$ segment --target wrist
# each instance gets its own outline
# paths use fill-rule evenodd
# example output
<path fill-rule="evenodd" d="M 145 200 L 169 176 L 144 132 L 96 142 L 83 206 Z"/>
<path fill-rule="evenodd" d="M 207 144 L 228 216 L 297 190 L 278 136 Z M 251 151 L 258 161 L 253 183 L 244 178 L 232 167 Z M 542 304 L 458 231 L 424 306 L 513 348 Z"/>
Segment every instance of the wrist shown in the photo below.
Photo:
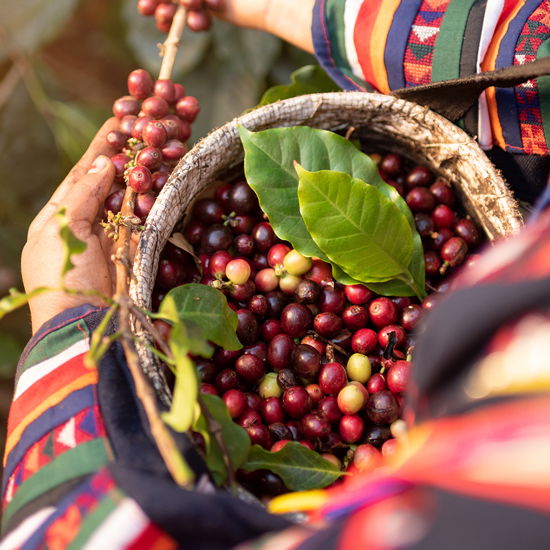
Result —
<path fill-rule="evenodd" d="M 311 32 L 312 16 L 315 0 L 278 0 L 268 0 L 267 4 L 264 8 L 263 23 L 263 30 L 273 34 L 308 52 L 313 53 L 313 45 Z"/>

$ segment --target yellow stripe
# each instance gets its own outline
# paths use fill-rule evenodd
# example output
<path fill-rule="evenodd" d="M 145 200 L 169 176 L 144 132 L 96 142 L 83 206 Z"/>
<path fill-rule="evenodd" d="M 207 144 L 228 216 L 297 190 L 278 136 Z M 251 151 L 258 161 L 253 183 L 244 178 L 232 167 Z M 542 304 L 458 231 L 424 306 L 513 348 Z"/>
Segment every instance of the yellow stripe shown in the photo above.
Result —
<path fill-rule="evenodd" d="M 329 496 L 326 490 L 313 490 L 311 491 L 304 491 L 285 494 L 274 498 L 269 502 L 268 507 L 269 512 L 276 514 L 281 514 L 293 512 L 308 511 L 314 510 L 326 504 L 329 500 Z"/>
<path fill-rule="evenodd" d="M 384 59 L 387 38 L 395 13 L 402 0 L 384 0 L 383 6 L 379 11 L 372 33 L 370 43 L 370 51 L 372 71 L 376 82 L 373 83 L 380 92 L 386 94 L 391 91 L 388 82 L 387 72 Z"/>
<path fill-rule="evenodd" d="M 496 31 L 492 39 L 484 59 L 481 64 L 481 69 L 485 71 L 495 70 L 496 60 L 501 42 L 508 30 L 509 25 L 527 0 L 518 1 L 505 20 Z M 487 105 L 493 138 L 493 142 L 499 145 L 503 150 L 507 147 L 504 139 L 502 127 L 500 123 L 496 101 L 496 92 L 495 87 L 490 87 L 486 89 L 486 95 Z"/>
<path fill-rule="evenodd" d="M 15 427 L 6 441 L 4 460 L 4 466 L 6 463 L 6 458 L 18 442 L 23 432 L 29 424 L 35 420 L 48 409 L 58 404 L 71 393 L 92 384 L 96 384 L 98 380 L 98 374 L 96 370 L 83 375 L 76 379 L 70 384 L 60 389 L 51 395 L 37 407 L 21 420 L 21 422 Z"/>

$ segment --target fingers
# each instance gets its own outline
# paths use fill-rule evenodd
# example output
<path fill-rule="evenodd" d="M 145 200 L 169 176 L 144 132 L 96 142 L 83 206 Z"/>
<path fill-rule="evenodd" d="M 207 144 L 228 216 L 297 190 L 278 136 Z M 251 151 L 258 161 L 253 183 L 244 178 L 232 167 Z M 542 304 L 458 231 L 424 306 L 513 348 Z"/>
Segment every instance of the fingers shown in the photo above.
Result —
<path fill-rule="evenodd" d="M 76 181 L 69 189 L 60 202 L 60 206 L 65 206 L 67 209 L 67 216 L 71 222 L 87 222 L 91 225 L 96 219 L 99 213 L 103 208 L 104 202 L 110 191 L 115 175 L 115 169 L 113 164 L 108 157 L 104 155 L 100 155 L 95 160 L 87 173 Z"/>
<path fill-rule="evenodd" d="M 53 194 L 47 203 L 37 215 L 29 227 L 29 235 L 41 229 L 44 225 L 58 210 L 64 197 L 77 180 L 84 175 L 91 166 L 94 160 L 100 155 L 112 156 L 117 151 L 105 141 L 107 134 L 118 127 L 117 119 L 111 118 L 105 122 L 94 138 L 89 147 L 80 160 L 69 173 Z"/>

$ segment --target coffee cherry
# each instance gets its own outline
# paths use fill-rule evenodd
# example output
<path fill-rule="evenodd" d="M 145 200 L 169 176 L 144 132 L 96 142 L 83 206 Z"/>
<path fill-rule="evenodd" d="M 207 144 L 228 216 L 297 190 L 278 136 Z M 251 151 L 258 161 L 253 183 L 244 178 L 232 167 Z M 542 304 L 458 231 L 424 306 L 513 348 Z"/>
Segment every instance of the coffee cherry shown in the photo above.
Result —
<path fill-rule="evenodd" d="M 286 273 L 279 278 L 279 288 L 287 294 L 294 294 L 295 291 L 299 284 L 303 280 L 298 276 L 293 275 Z"/>
<path fill-rule="evenodd" d="M 480 239 L 479 233 L 475 225 L 471 220 L 465 218 L 457 221 L 453 227 L 454 233 L 465 241 L 467 245 L 471 247 L 475 246 L 479 243 Z"/>
<path fill-rule="evenodd" d="M 257 250 L 261 252 L 268 252 L 273 245 L 276 239 L 276 237 L 270 224 L 266 222 L 260 222 L 252 229 L 251 235 L 254 240 L 255 244 Z"/>
<path fill-rule="evenodd" d="M 467 245 L 463 239 L 459 237 L 453 237 L 444 243 L 440 251 L 441 257 L 449 266 L 456 266 L 463 262 L 468 250 Z"/>
<path fill-rule="evenodd" d="M 142 223 L 144 223 L 152 208 L 154 204 L 155 200 L 155 196 L 149 193 L 143 193 L 136 196 L 134 203 L 134 214 L 139 217 Z"/>
<path fill-rule="evenodd" d="M 300 377 L 306 379 L 313 379 L 318 373 L 321 366 L 321 357 L 318 351 L 314 348 L 310 346 L 302 344 L 296 345 L 291 353 L 290 362 L 293 370 Z"/>
<path fill-rule="evenodd" d="M 454 206 L 455 200 L 456 198 L 453 190 L 449 183 L 443 180 L 437 180 L 430 188 L 431 192 L 435 197 L 438 203 L 444 204 L 451 207 Z"/>
<path fill-rule="evenodd" d="M 307 391 L 301 386 L 294 386 L 286 390 L 283 394 L 283 406 L 286 412 L 292 417 L 300 420 L 304 415 L 308 413 L 311 408 L 311 400 Z"/>
<path fill-rule="evenodd" d="M 268 309 L 268 303 L 267 299 L 264 295 L 258 294 L 251 297 L 248 303 L 248 309 L 254 314 L 259 316 L 263 316 L 267 313 Z"/>
<path fill-rule="evenodd" d="M 283 264 L 284 259 L 287 254 L 291 251 L 290 247 L 282 243 L 277 243 L 272 246 L 269 250 L 267 254 L 268 263 L 271 267 L 275 267 Z"/>
<path fill-rule="evenodd" d="M 323 312 L 315 316 L 313 323 L 314 328 L 317 333 L 327 338 L 331 338 L 341 331 L 343 327 L 342 319 L 335 314 L 330 312 Z"/>
<path fill-rule="evenodd" d="M 393 363 L 386 376 L 388 389 L 394 393 L 400 393 L 406 390 L 410 376 L 411 363 L 407 361 L 399 360 Z"/>
<path fill-rule="evenodd" d="M 236 332 L 240 342 L 244 345 L 249 345 L 253 344 L 257 341 L 259 333 L 259 325 L 255 316 L 248 309 L 240 309 L 236 311 L 238 320 Z"/>
<path fill-rule="evenodd" d="M 415 222 L 416 228 L 418 232 L 421 237 L 429 237 L 434 231 L 435 226 L 432 217 L 428 214 L 420 212 L 414 215 Z"/>
<path fill-rule="evenodd" d="M 307 414 L 302 419 L 302 429 L 305 437 L 310 440 L 321 439 L 325 439 L 331 431 L 329 422 L 324 418 L 316 414 Z"/>
<path fill-rule="evenodd" d="M 170 104 L 175 102 L 175 97 L 176 95 L 174 83 L 168 79 L 160 79 L 155 81 L 154 86 L 154 95 L 160 97 Z"/>
<path fill-rule="evenodd" d="M 155 23 L 158 29 L 162 32 L 168 32 L 170 28 L 173 18 L 177 9 L 176 5 L 170 2 L 171 3 L 159 3 L 155 10 L 154 15 L 155 19 Z"/>
<path fill-rule="evenodd" d="M 434 208 L 436 203 L 435 198 L 429 189 L 422 187 L 414 187 L 406 196 L 406 203 L 413 212 L 431 212 Z"/>
<path fill-rule="evenodd" d="M 119 190 L 110 194 L 105 201 L 104 206 L 106 211 L 110 211 L 115 214 L 120 212 L 122 206 L 124 195 L 124 190 Z"/>
<path fill-rule="evenodd" d="M 259 425 L 255 425 L 249 426 L 246 430 L 249 436 L 252 445 L 256 444 L 261 446 L 266 449 L 269 449 L 272 445 L 272 439 L 270 433 L 268 429 L 265 425 L 261 424 Z"/>
<path fill-rule="evenodd" d="M 251 236 L 247 234 L 241 234 L 236 236 L 233 242 L 233 247 L 237 255 L 247 256 L 251 256 L 254 252 L 254 242 Z"/>
<path fill-rule="evenodd" d="M 106 137 L 106 141 L 113 147 L 118 150 L 122 149 L 126 143 L 127 138 L 127 134 L 125 134 L 119 131 L 110 131 Z"/>
<path fill-rule="evenodd" d="M 374 423 L 378 425 L 383 424 L 389 424 L 398 418 L 399 408 L 394 396 L 390 391 L 382 390 L 371 395 L 367 401 L 365 409 L 368 417 Z"/>
<path fill-rule="evenodd" d="M 283 292 L 275 290 L 275 291 L 268 292 L 265 295 L 269 303 L 268 316 L 275 318 L 280 318 L 284 308 L 288 302 L 287 296 Z M 281 326 L 282 328 L 282 321 Z"/>
<path fill-rule="evenodd" d="M 386 389 L 386 383 L 385 379 L 383 375 L 379 373 L 374 373 L 369 379 L 366 385 L 366 388 L 369 394 L 374 394 L 378 392 Z"/>
<path fill-rule="evenodd" d="M 224 369 L 217 374 L 215 381 L 215 385 L 218 391 L 223 394 L 231 389 L 235 389 L 238 385 L 238 379 L 237 375 L 235 371 L 231 369 Z"/>
<path fill-rule="evenodd" d="M 277 373 L 267 373 L 260 382 L 258 388 L 258 392 L 261 397 L 265 399 L 272 397 L 280 397 L 282 393 L 282 389 L 279 385 L 277 381 Z"/>
<path fill-rule="evenodd" d="M 432 234 L 433 244 L 436 249 L 440 249 L 445 242 L 454 236 L 454 233 L 448 228 L 440 228 L 437 232 Z"/>
<path fill-rule="evenodd" d="M 379 328 L 389 324 L 395 324 L 398 317 L 398 310 L 394 303 L 389 298 L 381 297 L 372 301 L 369 306 L 369 312 L 372 323 Z"/>
<path fill-rule="evenodd" d="M 279 370 L 289 366 L 292 352 L 294 348 L 294 343 L 291 337 L 285 333 L 275 335 L 270 342 L 268 347 L 267 360 L 274 370 Z"/>
<path fill-rule="evenodd" d="M 322 289 L 319 301 L 319 306 L 322 312 L 331 312 L 337 314 L 341 314 L 345 308 L 346 302 L 346 298 L 344 292 L 340 288 L 334 287 L 326 286 Z"/>
<path fill-rule="evenodd" d="M 202 10 L 189 10 L 187 13 L 187 24 L 190 30 L 197 32 L 201 32 L 209 30 L 212 24 L 212 20 L 209 14 Z"/>
<path fill-rule="evenodd" d="M 201 383 L 199 389 L 200 393 L 203 393 L 211 395 L 218 395 L 218 391 L 214 385 L 206 383 Z"/>
<path fill-rule="evenodd" d="M 275 319 L 268 319 L 262 324 L 261 329 L 262 339 L 266 341 L 266 342 L 270 342 L 276 335 L 281 333 L 282 329 L 279 321 Z M 268 303 L 268 310 L 269 308 L 269 301 Z"/>
<path fill-rule="evenodd" d="M 302 279 L 298 284 L 294 292 L 295 297 L 298 302 L 304 303 L 308 304 L 316 302 L 320 294 L 321 290 L 318 284 L 311 280 L 307 279 Z"/>
<path fill-rule="evenodd" d="M 293 338 L 303 336 L 310 327 L 312 323 L 312 315 L 308 308 L 300 304 L 293 303 L 286 306 L 281 313 L 281 324 L 283 331 Z"/>
<path fill-rule="evenodd" d="M 422 314 L 422 309 L 419 305 L 413 304 L 404 308 L 401 314 L 401 325 L 405 330 L 410 331 L 414 330 L 421 318 Z"/>
<path fill-rule="evenodd" d="M 354 466 L 356 466 L 358 471 L 364 473 L 370 472 L 381 466 L 383 462 L 381 453 L 377 448 L 367 443 L 357 446 L 354 454 L 353 461 Z"/>
<path fill-rule="evenodd" d="M 294 275 L 302 275 L 310 270 L 312 266 L 312 262 L 311 258 L 305 257 L 296 250 L 290 250 L 284 258 L 283 263 L 283 267 L 289 274 Z"/>
<path fill-rule="evenodd" d="M 128 77 L 128 90 L 131 95 L 136 98 L 142 100 L 151 95 L 153 88 L 153 82 L 151 77 L 148 72 L 142 69 L 138 69 L 131 72 Z"/>
<path fill-rule="evenodd" d="M 220 224 L 214 224 L 206 228 L 205 228 L 201 238 L 201 248 L 208 254 L 212 254 L 217 251 L 229 248 L 232 243 L 232 234 L 229 228 Z"/>
<path fill-rule="evenodd" d="M 307 335 L 302 338 L 300 343 L 312 347 L 318 351 L 323 356 L 326 352 L 326 344 L 325 344 L 313 336 Z"/>
<path fill-rule="evenodd" d="M 113 104 L 113 113 L 117 118 L 121 119 L 127 115 L 137 115 L 140 110 L 140 106 L 139 101 L 135 98 L 131 96 L 124 96 L 117 99 Z"/>
<path fill-rule="evenodd" d="M 264 376 L 265 370 L 264 361 L 255 355 L 251 354 L 240 355 L 235 364 L 235 369 L 238 375 L 249 384 L 255 384 Z"/>
<path fill-rule="evenodd" d="M 156 120 L 152 120 L 146 124 L 142 132 L 142 139 L 148 146 L 158 148 L 162 147 L 166 143 L 167 137 L 167 133 L 164 126 L 160 121 Z"/>
<path fill-rule="evenodd" d="M 237 285 L 244 284 L 249 278 L 251 273 L 251 269 L 249 263 L 242 259 L 235 259 L 228 262 L 225 270 L 225 274 L 229 281 Z M 266 308 L 267 310 L 267 303 Z"/>
<path fill-rule="evenodd" d="M 306 385 L 306 390 L 308 393 L 311 399 L 313 406 L 317 405 L 320 402 L 324 395 L 319 385 L 314 383 L 313 383 Z"/>
<path fill-rule="evenodd" d="M 143 166 L 135 166 L 129 171 L 128 178 L 128 184 L 135 192 L 140 193 L 145 193 L 149 191 L 152 187 L 152 180 L 151 173 L 147 167 Z"/>
<path fill-rule="evenodd" d="M 179 0 L 179 3 L 184 7 L 189 10 L 199 10 L 203 8 L 203 0 Z"/>
<path fill-rule="evenodd" d="M 160 0 L 138 0 L 137 5 L 137 9 L 140 14 L 144 16 L 150 16 L 154 15 L 157 6 Z"/>
<path fill-rule="evenodd" d="M 184 142 L 190 137 L 191 133 L 191 127 L 189 122 L 181 119 L 177 115 L 169 114 L 159 120 L 163 125 L 167 133 L 168 139 L 176 139 L 180 141 Z"/>
<path fill-rule="evenodd" d="M 357 385 L 352 384 L 348 384 L 341 389 L 337 397 L 337 402 L 340 409 L 346 415 L 354 414 L 360 411 L 366 402 L 365 392 L 364 394 Z"/>
<path fill-rule="evenodd" d="M 176 106 L 176 111 L 179 116 L 184 119 L 191 123 L 195 121 L 200 111 L 200 106 L 199 102 L 195 97 L 191 96 L 186 96 L 177 101 Z M 253 193 L 252 189 L 250 193 Z M 245 213 L 243 212 L 237 212 L 240 213 Z"/>
<path fill-rule="evenodd" d="M 276 422 L 269 425 L 268 426 L 271 436 L 274 441 L 286 444 L 292 439 L 292 434 L 290 430 L 284 423 L 280 422 Z M 272 450 L 276 447 L 277 443 L 275 443 L 270 451 L 275 452 Z M 279 450 L 283 445 L 276 448 Z"/>
<path fill-rule="evenodd" d="M 349 358 L 347 362 L 346 369 L 347 375 L 350 380 L 362 383 L 366 383 L 370 377 L 372 369 L 370 361 L 366 355 L 359 353 L 354 353 Z"/>
<path fill-rule="evenodd" d="M 255 410 L 251 408 L 247 408 L 237 420 L 238 424 L 245 429 L 251 426 L 258 425 L 262 424 L 262 419 L 259 413 Z"/>
<path fill-rule="evenodd" d="M 223 401 L 227 407 L 231 418 L 236 418 L 242 415 L 246 408 L 247 404 L 246 399 L 244 395 L 241 391 L 234 389 L 229 389 L 222 397 Z"/>
<path fill-rule="evenodd" d="M 381 449 L 381 453 L 384 458 L 388 458 L 393 456 L 397 454 L 398 450 L 398 441 L 395 439 L 389 439 L 383 443 Z"/>
<path fill-rule="evenodd" d="M 350 443 L 354 443 L 360 439 L 364 429 L 364 422 L 360 416 L 356 415 L 346 415 L 341 418 L 339 425 L 339 433 L 343 441 Z"/>
<path fill-rule="evenodd" d="M 321 368 L 318 379 L 318 383 L 325 395 L 335 395 L 347 384 L 347 376 L 346 371 L 340 363 L 334 362 L 327 363 Z"/>
<path fill-rule="evenodd" d="M 267 424 L 271 424 L 275 422 L 280 422 L 282 423 L 285 419 L 285 412 L 284 412 L 281 400 L 277 397 L 270 397 L 263 400 L 262 401 L 260 409 L 261 414 L 264 420 Z"/>
<path fill-rule="evenodd" d="M 279 279 L 275 273 L 274 269 L 270 268 L 260 270 L 255 277 L 254 282 L 257 288 L 261 292 L 269 292 L 274 290 L 278 287 L 279 283 Z"/>
<path fill-rule="evenodd" d="M 441 266 L 441 261 L 439 256 L 436 252 L 432 251 L 425 251 L 424 254 L 424 262 L 426 275 L 429 277 L 432 277 L 437 275 Z"/>
<path fill-rule="evenodd" d="M 188 151 L 187 146 L 182 142 L 176 139 L 169 139 L 161 149 L 163 155 L 165 159 L 173 161 L 178 160 L 185 155 Z"/>
<path fill-rule="evenodd" d="M 300 381 L 298 377 L 291 369 L 287 368 L 282 368 L 277 374 L 277 381 L 280 387 L 285 390 L 293 386 L 296 386 L 300 384 Z"/>
<path fill-rule="evenodd" d="M 126 135 L 130 135 L 133 133 L 133 129 L 135 125 L 139 119 L 136 115 L 125 115 L 120 119 L 119 128 L 120 132 Z"/>
<path fill-rule="evenodd" d="M 363 328 L 354 333 L 351 340 L 351 347 L 354 352 L 364 354 L 366 355 L 374 350 L 377 344 L 377 336 L 376 332 L 371 329 Z"/>
<path fill-rule="evenodd" d="M 434 178 L 433 174 L 427 167 L 421 166 L 417 166 L 411 170 L 406 177 L 406 181 L 409 187 L 413 187 L 420 186 L 424 187 L 428 186 L 432 183 Z"/>
<path fill-rule="evenodd" d="M 348 285 L 344 286 L 344 292 L 348 300 L 351 304 L 358 305 L 362 305 L 368 302 L 373 297 L 373 292 L 365 286 L 360 284 L 356 284 L 354 285 Z"/>
<path fill-rule="evenodd" d="M 332 281 L 332 270 L 331 265 L 321 260 L 313 260 L 311 270 L 306 274 L 306 278 L 311 280 L 322 286 Z"/>
<path fill-rule="evenodd" d="M 379 164 L 379 168 L 389 176 L 394 177 L 399 175 L 402 169 L 402 158 L 396 154 L 390 153 L 385 155 L 382 159 Z"/>
<path fill-rule="evenodd" d="M 432 213 L 432 218 L 437 229 L 446 228 L 451 228 L 455 222 L 456 218 L 454 213 L 446 204 L 441 204 L 436 207 Z"/>
<path fill-rule="evenodd" d="M 318 406 L 319 413 L 323 416 L 332 424 L 340 421 L 342 414 L 338 406 L 337 399 L 335 395 L 330 395 L 323 398 L 320 402 Z"/>
<path fill-rule="evenodd" d="M 141 106 L 141 109 L 145 115 L 150 116 L 153 118 L 161 118 L 167 115 L 169 111 L 169 105 L 165 100 L 160 97 L 155 96 L 151 96 L 144 100 Z"/>
<path fill-rule="evenodd" d="M 365 327 L 368 323 L 369 317 L 367 309 L 365 307 L 357 305 L 352 305 L 345 309 L 342 313 L 342 319 L 348 329 L 355 331 Z"/>

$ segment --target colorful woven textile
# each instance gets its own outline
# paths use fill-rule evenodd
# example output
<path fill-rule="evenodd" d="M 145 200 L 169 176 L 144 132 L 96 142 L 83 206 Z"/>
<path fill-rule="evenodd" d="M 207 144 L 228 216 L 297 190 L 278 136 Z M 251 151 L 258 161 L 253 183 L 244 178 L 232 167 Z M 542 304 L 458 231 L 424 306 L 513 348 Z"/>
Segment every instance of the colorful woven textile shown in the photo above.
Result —
<path fill-rule="evenodd" d="M 394 89 L 467 76 L 475 72 L 529 62 L 541 56 L 550 54 L 550 0 L 317 0 L 313 18 L 313 38 L 316 55 L 324 68 L 343 89 L 375 90 L 386 93 Z M 547 155 L 550 141 L 550 97 L 541 94 L 541 88 L 550 93 L 550 78 L 543 77 L 510 89 L 490 89 L 483 95 L 476 127 L 466 120 L 465 128 L 478 136 L 482 146 L 489 149 L 494 145 L 513 153 Z"/>

